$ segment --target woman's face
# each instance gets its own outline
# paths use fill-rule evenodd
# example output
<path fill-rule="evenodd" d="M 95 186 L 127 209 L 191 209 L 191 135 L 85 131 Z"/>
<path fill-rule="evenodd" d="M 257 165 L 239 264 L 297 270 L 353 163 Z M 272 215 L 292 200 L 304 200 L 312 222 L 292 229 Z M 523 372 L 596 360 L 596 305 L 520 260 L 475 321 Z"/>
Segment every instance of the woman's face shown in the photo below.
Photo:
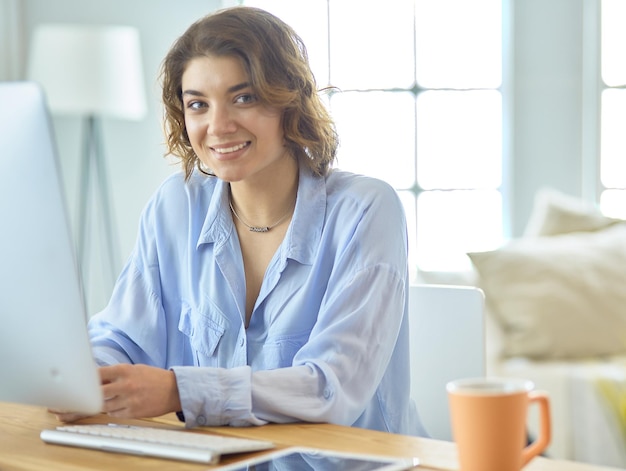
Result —
<path fill-rule="evenodd" d="M 286 165 L 287 161 L 292 160 L 284 144 L 281 117 L 281 111 L 260 104 L 252 89 L 247 75 L 241 63 L 237 58 L 226 56 L 196 57 L 190 61 L 182 77 L 182 95 L 186 130 L 195 153 L 206 168 L 211 170 L 220 179 L 231 182 L 262 179 L 275 173 L 277 166 Z"/>

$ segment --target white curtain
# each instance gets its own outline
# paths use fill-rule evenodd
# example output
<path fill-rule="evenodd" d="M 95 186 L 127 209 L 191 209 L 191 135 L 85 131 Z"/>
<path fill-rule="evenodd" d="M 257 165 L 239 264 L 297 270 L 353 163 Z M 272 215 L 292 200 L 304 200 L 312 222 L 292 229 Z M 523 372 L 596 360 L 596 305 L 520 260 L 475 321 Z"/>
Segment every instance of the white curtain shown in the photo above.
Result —
<path fill-rule="evenodd" d="M 0 0 L 0 80 L 17 80 L 23 78 L 23 59 L 25 56 L 25 44 L 23 40 L 24 32 L 19 28 L 22 24 L 21 17 L 20 0 Z"/>

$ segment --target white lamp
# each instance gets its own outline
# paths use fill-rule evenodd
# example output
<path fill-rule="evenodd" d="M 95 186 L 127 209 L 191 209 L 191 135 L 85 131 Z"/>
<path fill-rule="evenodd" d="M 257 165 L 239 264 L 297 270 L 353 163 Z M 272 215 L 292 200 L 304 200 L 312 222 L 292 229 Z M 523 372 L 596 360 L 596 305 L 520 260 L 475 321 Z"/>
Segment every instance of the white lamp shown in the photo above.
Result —
<path fill-rule="evenodd" d="M 51 112 L 60 115 L 80 115 L 84 121 L 84 137 L 80 179 L 77 252 L 81 269 L 85 272 L 85 250 L 88 202 L 92 167 L 95 172 L 95 180 L 98 187 L 112 283 L 117 276 L 118 264 L 118 245 L 112 212 L 100 127 L 100 118 L 104 116 L 130 120 L 140 120 L 147 114 L 139 36 L 135 28 L 123 26 L 92 26 L 61 24 L 40 25 L 33 33 L 28 69 L 28 78 L 41 84 L 46 93 Z"/>

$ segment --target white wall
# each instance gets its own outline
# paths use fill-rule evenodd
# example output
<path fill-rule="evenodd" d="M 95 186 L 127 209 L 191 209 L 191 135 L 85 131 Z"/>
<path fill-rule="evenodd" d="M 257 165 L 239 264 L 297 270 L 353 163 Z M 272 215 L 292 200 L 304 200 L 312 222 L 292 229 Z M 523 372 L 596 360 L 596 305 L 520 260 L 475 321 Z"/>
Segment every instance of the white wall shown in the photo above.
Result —
<path fill-rule="evenodd" d="M 19 0 L 0 0 L 0 80 L 14 80 L 19 78 L 20 68 L 20 59 L 22 55 L 22 42 L 20 41 L 21 25 L 20 18 L 21 20 Z"/>
<path fill-rule="evenodd" d="M 585 88 L 583 51 L 588 42 L 583 30 L 583 22 L 588 20 L 585 8 L 596 7 L 598 0 L 505 0 L 511 9 L 512 45 L 508 50 L 513 57 L 508 72 L 511 78 L 505 92 L 510 94 L 512 107 L 505 115 L 512 120 L 510 148 L 510 159 L 507 163 L 506 177 L 511 184 L 511 198 L 506 219 L 511 222 L 510 234 L 520 235 L 531 209 L 535 191 L 544 186 L 550 186 L 574 195 L 583 195 L 590 179 L 585 173 L 584 151 L 593 158 L 595 150 L 585 128 L 583 118 L 593 122 L 594 116 L 582 106 L 596 90 Z M 143 44 L 145 81 L 148 92 L 149 117 L 141 122 L 104 121 L 105 147 L 112 183 L 123 257 L 128 256 L 134 242 L 139 213 L 156 186 L 174 169 L 163 157 L 160 102 L 156 79 L 159 64 L 172 42 L 192 21 L 221 6 L 219 0 L 48 0 L 0 0 L 0 79 L 22 78 L 30 34 L 37 24 L 47 22 L 73 22 L 97 24 L 126 24 L 139 28 Z M 55 118 L 55 125 L 69 199 L 72 204 L 77 202 L 78 160 L 80 149 L 80 124 L 77 119 Z M 91 311 L 101 308 L 107 300 L 110 288 L 103 285 L 95 274 L 91 279 L 88 302 Z M 20 44 L 15 44 L 15 38 L 21 38 Z M 8 22 L 7 11 L 13 17 Z"/>
<path fill-rule="evenodd" d="M 521 233 L 529 215 L 536 190 L 544 186 L 550 186 L 572 195 L 582 196 L 585 176 L 583 172 L 583 107 L 584 93 L 596 93 L 583 87 L 583 12 L 584 0 L 512 0 L 514 24 L 513 95 L 513 158 L 511 170 L 513 198 L 511 202 L 512 208 L 513 235 Z"/>

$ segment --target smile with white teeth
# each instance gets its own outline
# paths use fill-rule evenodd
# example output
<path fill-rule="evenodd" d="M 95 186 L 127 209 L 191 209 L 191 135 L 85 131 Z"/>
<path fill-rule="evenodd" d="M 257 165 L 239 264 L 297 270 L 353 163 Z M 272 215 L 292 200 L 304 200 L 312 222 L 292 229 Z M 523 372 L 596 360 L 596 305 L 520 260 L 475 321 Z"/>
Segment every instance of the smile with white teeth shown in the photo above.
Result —
<path fill-rule="evenodd" d="M 239 150 L 249 145 L 249 141 L 230 147 L 224 147 L 220 148 L 214 147 L 213 148 L 214 151 L 220 154 L 224 154 L 234 152 Z"/>

